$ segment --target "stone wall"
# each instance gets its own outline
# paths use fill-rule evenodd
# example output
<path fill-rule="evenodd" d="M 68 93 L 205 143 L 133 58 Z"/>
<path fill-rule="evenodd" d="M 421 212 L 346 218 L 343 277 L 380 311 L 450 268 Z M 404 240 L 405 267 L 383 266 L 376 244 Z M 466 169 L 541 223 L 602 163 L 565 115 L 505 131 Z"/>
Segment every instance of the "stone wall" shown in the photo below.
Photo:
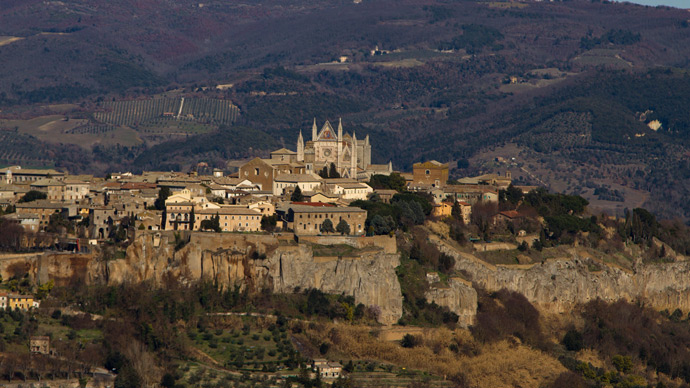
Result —
<path fill-rule="evenodd" d="M 385 253 L 393 254 L 397 252 L 396 238 L 392 236 L 387 235 L 363 237 L 359 236 L 351 236 L 330 235 L 326 236 L 299 236 L 299 242 L 307 242 L 322 245 L 333 245 L 344 244 L 361 249 L 367 247 L 375 247 L 382 248 Z"/>

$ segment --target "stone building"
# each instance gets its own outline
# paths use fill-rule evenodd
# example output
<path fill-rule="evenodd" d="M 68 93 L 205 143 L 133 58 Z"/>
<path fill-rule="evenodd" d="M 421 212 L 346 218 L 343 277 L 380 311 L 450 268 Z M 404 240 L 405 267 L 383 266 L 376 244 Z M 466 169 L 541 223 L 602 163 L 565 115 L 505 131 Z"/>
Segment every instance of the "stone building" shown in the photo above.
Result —
<path fill-rule="evenodd" d="M 50 337 L 46 336 L 30 336 L 30 349 L 31 353 L 50 354 Z"/>
<path fill-rule="evenodd" d="M 291 204 L 284 214 L 278 214 L 283 217 L 284 226 L 293 230 L 296 235 L 316 235 L 321 234 L 321 226 L 326 219 L 330 219 L 334 229 L 343 220 L 350 226 L 350 235 L 361 235 L 365 233 L 365 223 L 367 216 L 367 211 L 363 209 L 355 207 L 314 206 L 303 204 Z"/>
<path fill-rule="evenodd" d="M 448 180 L 449 174 L 449 165 L 434 160 L 421 163 L 415 163 L 413 166 L 413 185 L 418 186 L 429 186 L 435 188 L 439 188 L 445 186 Z"/>
<path fill-rule="evenodd" d="M 319 132 L 315 118 L 312 128 L 312 140 L 305 142 L 300 130 L 297 142 L 296 162 L 304 162 L 307 172 L 317 173 L 325 167 L 329 170 L 332 163 L 341 177 L 357 178 L 358 170 L 366 170 L 371 163 L 371 146 L 368 135 L 362 140 L 358 140 L 355 134 L 343 134 L 342 120 L 338 125 L 336 133 L 329 121 L 325 122 Z"/>

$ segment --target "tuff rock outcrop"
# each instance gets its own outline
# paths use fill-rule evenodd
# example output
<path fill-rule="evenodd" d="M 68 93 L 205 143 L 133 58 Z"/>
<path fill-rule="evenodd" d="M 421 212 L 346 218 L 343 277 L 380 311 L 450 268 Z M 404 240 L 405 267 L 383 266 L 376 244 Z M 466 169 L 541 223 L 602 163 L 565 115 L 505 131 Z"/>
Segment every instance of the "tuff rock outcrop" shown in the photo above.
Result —
<path fill-rule="evenodd" d="M 440 306 L 446 307 L 451 311 L 458 315 L 458 324 L 462 327 L 467 328 L 473 324 L 477 309 L 477 292 L 468 281 L 458 277 L 453 277 L 447 280 L 447 285 L 438 285 L 432 284 L 426 294 L 426 298 L 429 303 L 433 302 Z"/>
<path fill-rule="evenodd" d="M 147 280 L 161 282 L 164 276 L 170 276 L 181 281 L 191 281 L 203 278 L 213 280 L 222 285 L 237 285 L 257 291 L 266 288 L 275 292 L 290 293 L 296 290 L 313 288 L 328 293 L 352 295 L 357 302 L 377 310 L 380 323 L 393 324 L 402 316 L 402 294 L 394 269 L 399 265 L 399 256 L 374 247 L 346 257 L 332 256 L 314 256 L 311 244 L 297 244 L 293 240 L 267 235 L 194 233 L 180 238 L 188 238 L 189 242 L 176 252 L 172 234 L 160 233 L 147 233 L 139 236 L 128 248 L 126 258 L 92 265 L 90 282 L 101 280 L 111 283 L 132 282 Z"/>
<path fill-rule="evenodd" d="M 484 262 L 470 254 L 458 251 L 444 241 L 432 236 L 432 242 L 436 244 L 440 250 L 454 257 L 456 270 L 461 271 L 471 277 L 472 282 L 489 291 L 496 291 L 503 288 L 521 293 L 531 302 L 543 311 L 554 313 L 562 313 L 570 311 L 575 305 L 599 298 L 611 302 L 621 299 L 638 300 L 656 309 L 679 309 L 690 312 L 690 261 L 651 265 L 637 264 L 632 271 L 598 261 L 582 250 L 572 249 L 570 258 L 551 259 L 541 263 L 526 265 L 495 266 Z"/>

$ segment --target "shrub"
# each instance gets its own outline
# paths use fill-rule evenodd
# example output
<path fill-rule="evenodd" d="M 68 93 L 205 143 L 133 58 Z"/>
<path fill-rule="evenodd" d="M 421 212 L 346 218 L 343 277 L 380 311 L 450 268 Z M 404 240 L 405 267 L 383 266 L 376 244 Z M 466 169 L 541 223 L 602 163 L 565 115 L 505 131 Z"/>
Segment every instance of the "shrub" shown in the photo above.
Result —
<path fill-rule="evenodd" d="M 472 329 L 472 333 L 479 341 L 490 342 L 499 341 L 510 336 L 515 336 L 523 342 L 544 350 L 546 345 L 539 321 L 540 315 L 533 305 L 521 294 L 503 289 L 495 293 L 489 294 L 482 290 L 478 290 L 478 309 L 475 324 Z"/>
<path fill-rule="evenodd" d="M 402 338 L 401 342 L 401 346 L 405 348 L 412 348 L 420 344 L 420 340 L 413 335 L 411 334 L 407 334 Z"/>
<path fill-rule="evenodd" d="M 562 341 L 562 343 L 568 351 L 573 351 L 577 352 L 583 348 L 583 338 L 581 333 L 574 329 L 570 329 L 565 335 Z"/>

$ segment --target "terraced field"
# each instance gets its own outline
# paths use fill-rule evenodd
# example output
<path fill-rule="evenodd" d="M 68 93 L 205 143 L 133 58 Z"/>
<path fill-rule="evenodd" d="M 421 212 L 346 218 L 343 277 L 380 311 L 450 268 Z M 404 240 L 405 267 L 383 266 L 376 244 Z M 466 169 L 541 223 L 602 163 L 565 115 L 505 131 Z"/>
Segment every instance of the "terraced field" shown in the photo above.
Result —
<path fill-rule="evenodd" d="M 210 124 L 231 124 L 237 117 L 240 111 L 232 102 L 225 100 L 206 98 L 153 98 L 155 99 L 123 101 L 104 102 L 101 106 L 105 111 L 95 113 L 94 118 L 100 122 L 118 126 L 127 126 L 136 127 L 150 120 L 162 118 L 173 120 L 195 121 Z"/>

